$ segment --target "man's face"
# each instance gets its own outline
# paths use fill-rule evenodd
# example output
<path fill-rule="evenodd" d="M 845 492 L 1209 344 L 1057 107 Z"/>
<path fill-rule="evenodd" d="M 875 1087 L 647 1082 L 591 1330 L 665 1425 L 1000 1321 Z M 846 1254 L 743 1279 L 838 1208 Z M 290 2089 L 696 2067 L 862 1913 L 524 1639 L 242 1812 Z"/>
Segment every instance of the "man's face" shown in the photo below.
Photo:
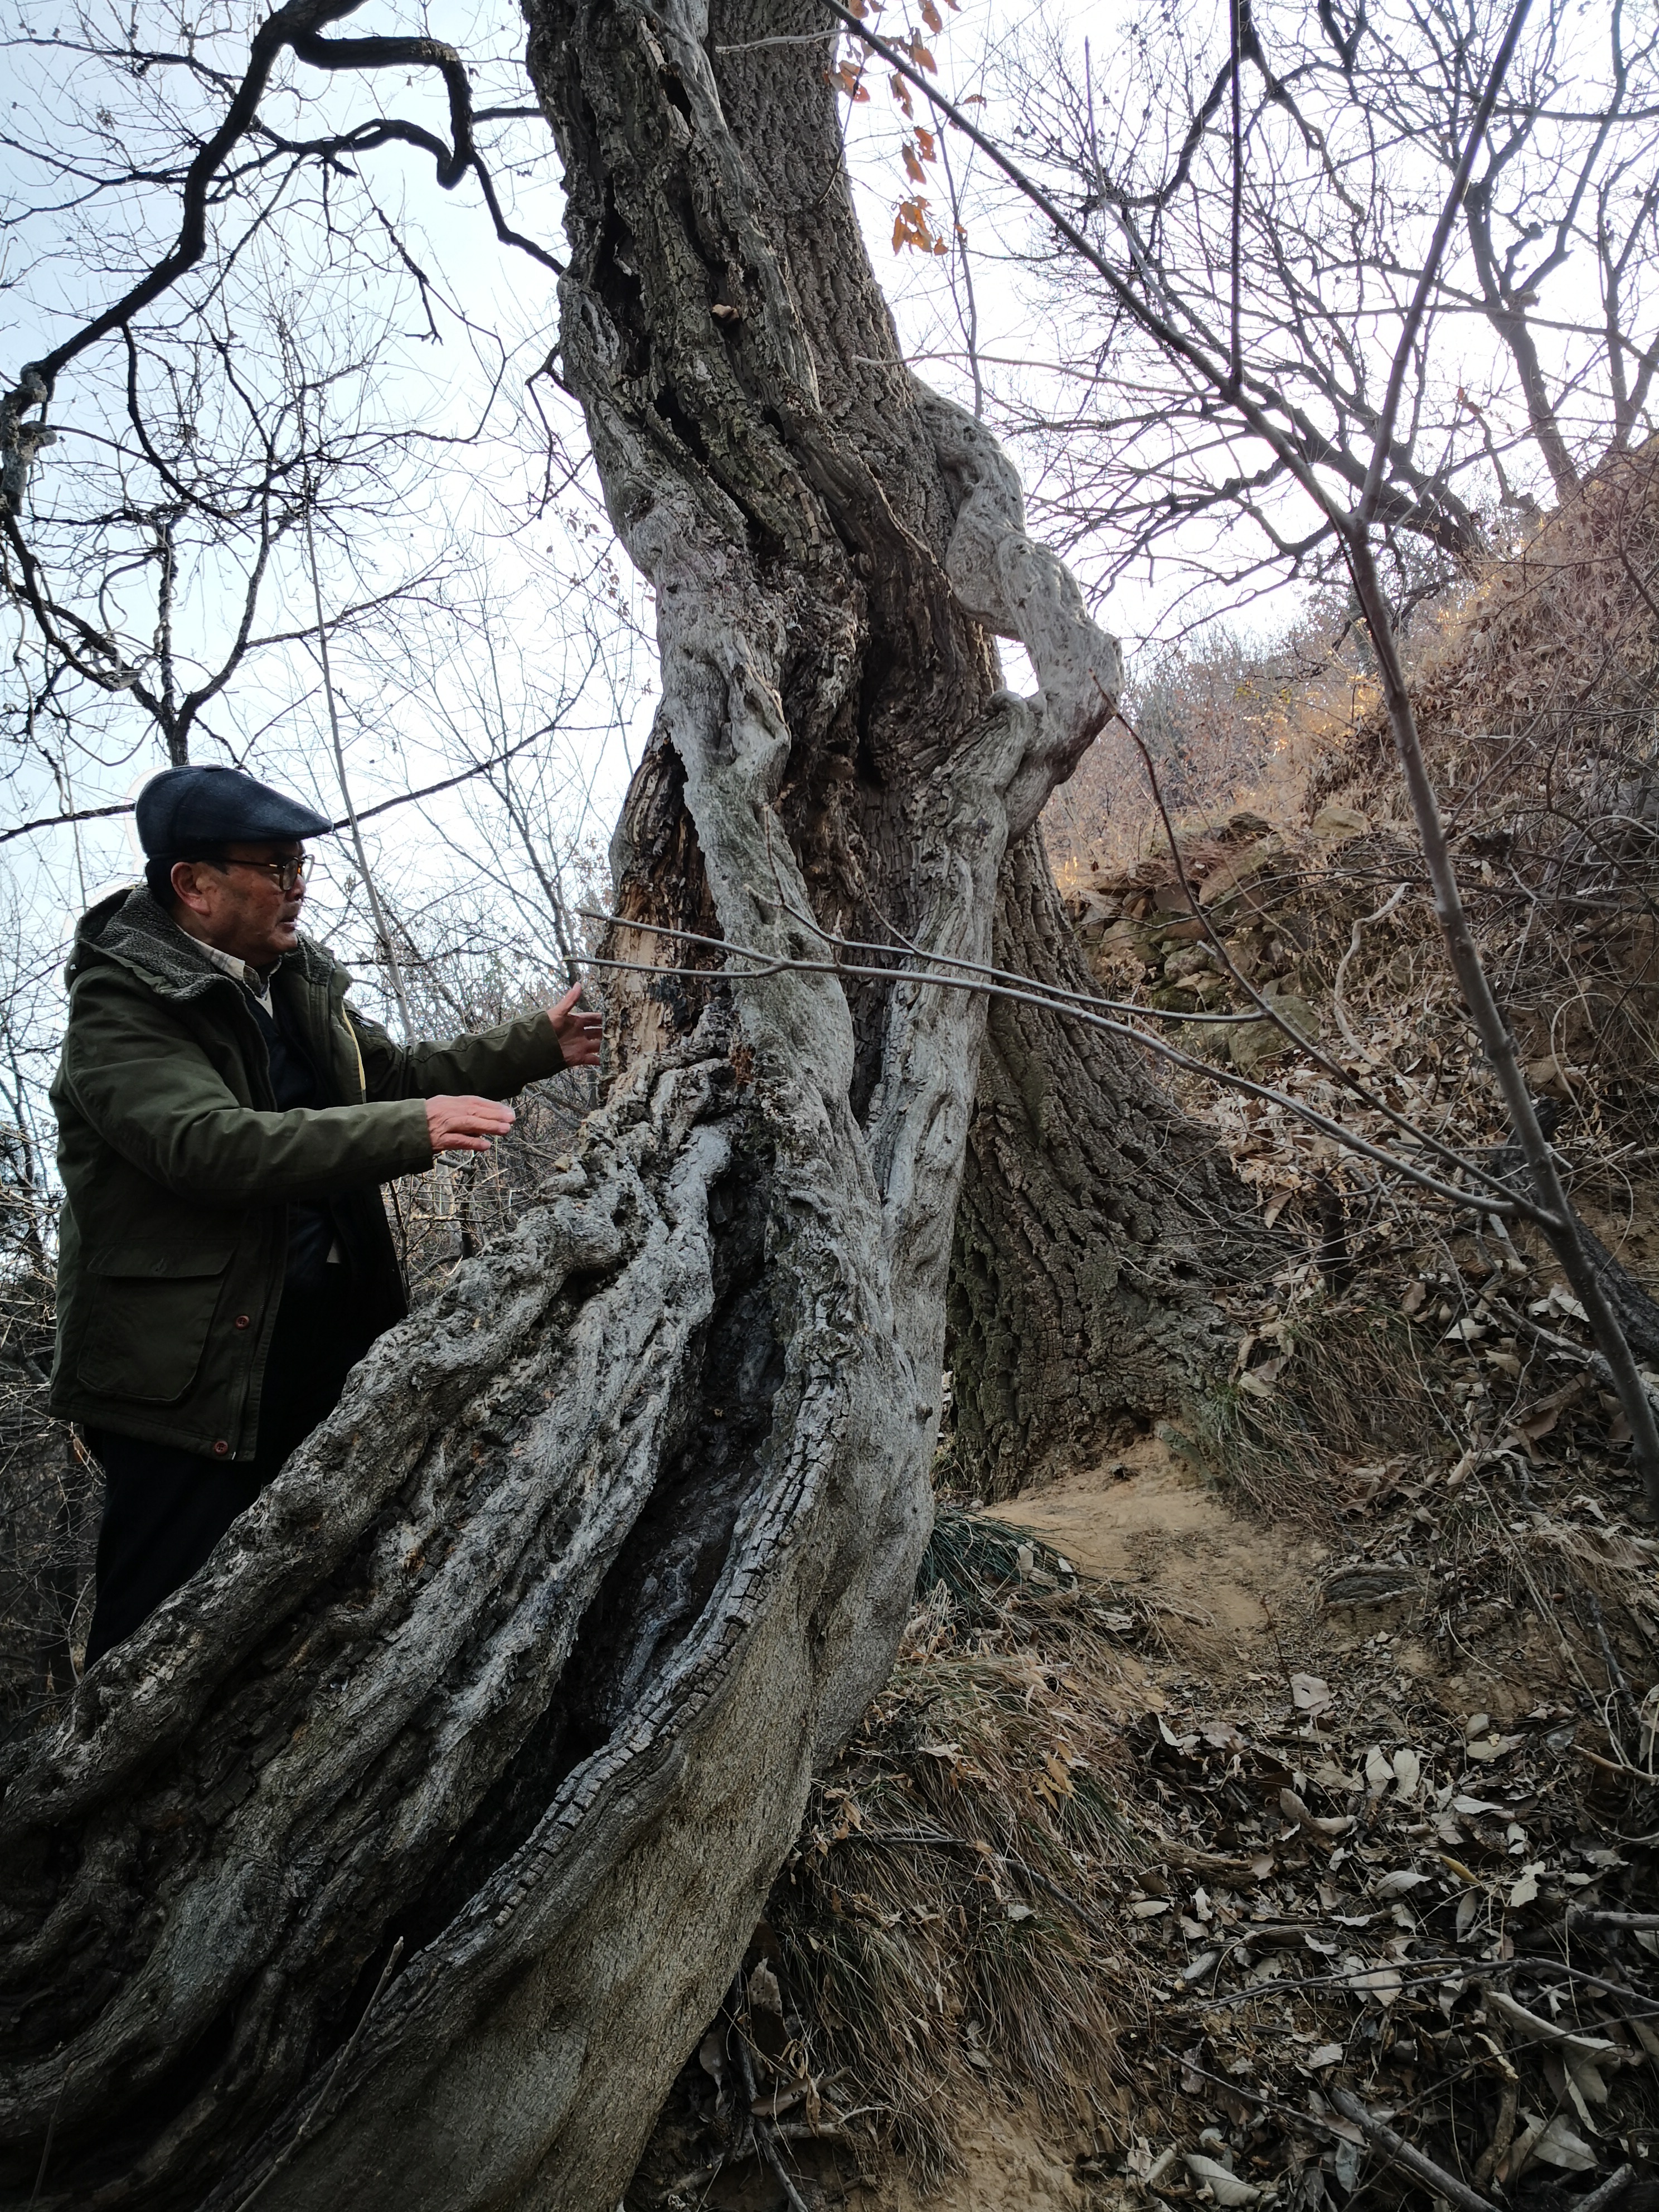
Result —
<path fill-rule="evenodd" d="M 231 843 L 226 847 L 224 862 L 184 861 L 174 864 L 171 879 L 176 902 L 175 917 L 187 933 L 255 968 L 268 967 L 295 946 L 305 896 L 303 877 L 284 890 L 276 872 L 281 864 L 303 862 L 303 850 L 296 840 L 264 843 Z"/>

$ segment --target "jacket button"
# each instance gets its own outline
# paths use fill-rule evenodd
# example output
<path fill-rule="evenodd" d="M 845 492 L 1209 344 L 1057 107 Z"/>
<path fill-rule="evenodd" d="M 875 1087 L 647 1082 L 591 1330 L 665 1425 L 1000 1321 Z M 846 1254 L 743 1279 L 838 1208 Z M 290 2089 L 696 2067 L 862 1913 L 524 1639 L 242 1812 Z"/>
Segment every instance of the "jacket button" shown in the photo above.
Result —
<path fill-rule="evenodd" d="M 240 1330 L 246 1329 L 251 1324 L 251 1317 L 245 1313 L 235 1316 L 234 1323 L 234 1328 Z"/>
<path fill-rule="evenodd" d="M 228 1455 L 230 1448 L 227 1440 L 220 1439 L 215 1442 L 212 1448 L 214 1455 L 222 1457 Z"/>

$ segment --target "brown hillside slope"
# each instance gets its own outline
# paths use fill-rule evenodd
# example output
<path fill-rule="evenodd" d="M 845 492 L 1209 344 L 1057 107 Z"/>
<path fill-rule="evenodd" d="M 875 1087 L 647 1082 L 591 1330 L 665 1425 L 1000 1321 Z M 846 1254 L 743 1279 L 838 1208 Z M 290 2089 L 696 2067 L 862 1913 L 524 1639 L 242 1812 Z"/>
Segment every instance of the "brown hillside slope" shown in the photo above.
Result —
<path fill-rule="evenodd" d="M 1471 590 L 1445 609 L 1413 650 L 1413 694 L 1420 729 L 1453 811 L 1467 828 L 1480 816 L 1500 812 L 1516 826 L 1580 818 L 1587 807 L 1616 799 L 1620 773 L 1650 763 L 1642 742 L 1659 672 L 1659 438 L 1633 453 L 1614 455 L 1588 480 L 1578 497 L 1548 515 L 1513 556 L 1493 562 Z M 1360 713 L 1352 736 L 1314 779 L 1310 802 L 1316 806 L 1338 791 L 1364 801 L 1391 781 L 1393 763 L 1385 711 L 1373 701 Z"/>

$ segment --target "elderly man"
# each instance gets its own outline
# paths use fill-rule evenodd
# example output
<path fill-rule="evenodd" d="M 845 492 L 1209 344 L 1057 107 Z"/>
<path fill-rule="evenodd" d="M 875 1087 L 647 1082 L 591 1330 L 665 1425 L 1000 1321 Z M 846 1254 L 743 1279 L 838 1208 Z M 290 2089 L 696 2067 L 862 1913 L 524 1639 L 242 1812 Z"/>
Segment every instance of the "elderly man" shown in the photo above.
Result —
<path fill-rule="evenodd" d="M 324 947 L 300 935 L 307 837 L 331 827 L 312 811 L 235 769 L 183 767 L 154 777 L 137 802 L 146 885 L 108 897 L 82 918 L 68 969 L 70 1014 L 53 1091 L 64 1190 L 52 1411 L 79 1423 L 106 1477 L 88 1662 L 124 1638 L 204 1562 L 224 1531 L 338 1400 L 349 1368 L 407 1307 L 379 1187 L 449 1151 L 483 1152 L 515 1118 L 501 1101 L 562 1067 L 598 1061 L 600 1017 L 576 1010 L 577 989 L 553 1007 L 472 1036 L 403 1048 L 344 1000 L 350 979 Z"/>

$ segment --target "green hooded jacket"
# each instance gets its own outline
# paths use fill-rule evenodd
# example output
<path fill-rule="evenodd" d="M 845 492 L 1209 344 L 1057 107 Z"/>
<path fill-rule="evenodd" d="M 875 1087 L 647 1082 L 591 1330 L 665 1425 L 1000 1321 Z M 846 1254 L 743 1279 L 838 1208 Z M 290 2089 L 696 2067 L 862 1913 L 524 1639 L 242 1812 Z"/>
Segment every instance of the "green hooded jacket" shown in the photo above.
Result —
<path fill-rule="evenodd" d="M 106 898 L 82 918 L 66 975 L 71 1009 L 52 1099 L 59 1126 L 58 1166 L 63 1186 L 52 1410 L 60 1417 L 228 1460 L 254 1455 L 264 1370 L 284 1279 L 288 1204 L 329 1202 L 352 1266 L 352 1285 L 365 1335 L 378 1334 L 407 1310 L 379 1185 L 432 1165 L 424 1100 L 448 1093 L 506 1098 L 564 1065 L 556 1035 L 543 1012 L 449 1043 L 398 1048 L 381 1027 L 345 1007 L 350 977 L 324 948 L 305 939 L 279 963 L 271 991 L 296 1024 L 325 1093 L 338 1102 L 322 1109 L 276 1111 L 265 1047 L 246 993 L 140 888 Z"/>

